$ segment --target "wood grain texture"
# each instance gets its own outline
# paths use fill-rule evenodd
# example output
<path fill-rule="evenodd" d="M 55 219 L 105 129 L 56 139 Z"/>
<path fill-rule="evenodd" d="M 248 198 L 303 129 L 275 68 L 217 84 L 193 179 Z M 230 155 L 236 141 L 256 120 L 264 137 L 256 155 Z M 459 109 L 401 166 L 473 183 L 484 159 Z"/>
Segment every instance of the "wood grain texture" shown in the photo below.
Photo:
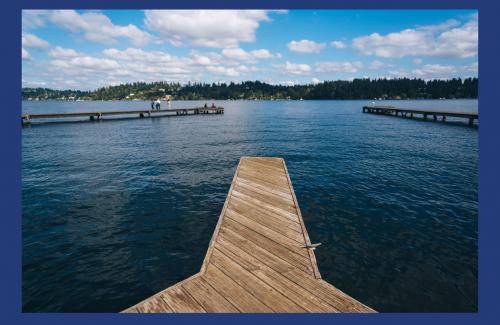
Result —
<path fill-rule="evenodd" d="M 206 312 L 245 313 L 294 312 L 375 312 L 373 310 L 321 279 L 313 250 L 304 247 L 311 243 L 305 226 L 284 160 L 280 158 L 254 157 L 242 157 L 239 163 L 200 271 L 193 276 L 172 286 L 124 311 L 133 313 Z"/>

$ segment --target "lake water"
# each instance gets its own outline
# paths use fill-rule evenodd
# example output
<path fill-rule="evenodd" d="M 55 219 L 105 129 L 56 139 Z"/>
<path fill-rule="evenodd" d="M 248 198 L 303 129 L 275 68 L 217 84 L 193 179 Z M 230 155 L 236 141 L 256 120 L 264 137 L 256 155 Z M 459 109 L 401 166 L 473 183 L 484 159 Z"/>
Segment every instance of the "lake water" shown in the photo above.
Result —
<path fill-rule="evenodd" d="M 136 119 L 94 122 L 33 125 L 22 129 L 22 182 L 23 228 L 22 277 L 23 311 L 50 311 L 81 312 L 119 311 L 199 271 L 240 156 L 279 156 L 285 159 L 309 235 L 313 242 L 322 242 L 316 253 L 322 277 L 348 294 L 379 311 L 477 311 L 478 141 L 478 129 L 451 123 L 429 122 L 362 113 L 361 107 L 372 101 L 217 101 L 225 110 L 225 114 Z M 23 112 L 31 113 L 148 108 L 149 102 L 23 102 Z M 477 111 L 477 100 L 383 101 L 398 107 L 432 108 L 438 110 Z M 198 106 L 205 102 L 173 102 L 172 108 Z"/>

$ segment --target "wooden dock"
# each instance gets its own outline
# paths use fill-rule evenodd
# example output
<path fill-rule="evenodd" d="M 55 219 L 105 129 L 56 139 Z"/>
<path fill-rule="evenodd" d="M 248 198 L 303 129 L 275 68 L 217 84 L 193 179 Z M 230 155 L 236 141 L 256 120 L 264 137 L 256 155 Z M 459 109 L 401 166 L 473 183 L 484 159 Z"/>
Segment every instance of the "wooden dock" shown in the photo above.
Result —
<path fill-rule="evenodd" d="M 23 124 L 29 123 L 35 119 L 59 119 L 81 117 L 87 117 L 91 120 L 100 120 L 107 116 L 122 116 L 127 115 L 141 118 L 154 116 L 155 115 L 160 116 L 181 115 L 215 114 L 224 114 L 224 107 L 197 107 L 195 108 L 164 109 L 156 110 L 128 110 L 106 111 L 82 112 L 49 113 L 39 114 L 22 114 L 22 120 Z"/>
<path fill-rule="evenodd" d="M 363 106 L 363 112 L 368 113 L 388 115 L 399 116 L 404 118 L 418 116 L 426 120 L 431 117 L 435 122 L 439 119 L 444 122 L 446 121 L 446 117 L 463 118 L 468 119 L 468 126 L 474 126 L 474 120 L 478 120 L 478 113 L 464 112 L 458 112 L 436 111 L 432 110 L 412 109 L 408 109 L 398 108 L 391 106 Z"/>
<path fill-rule="evenodd" d="M 347 312 L 354 313 L 375 311 L 341 291 L 322 279 L 316 262 L 314 250 L 317 245 L 312 245 L 305 227 L 284 160 L 280 158 L 242 157 L 239 163 L 200 271 L 194 275 L 125 310 L 124 312 L 155 313 L 202 313 L 206 312 L 247 313 L 266 313 Z"/>

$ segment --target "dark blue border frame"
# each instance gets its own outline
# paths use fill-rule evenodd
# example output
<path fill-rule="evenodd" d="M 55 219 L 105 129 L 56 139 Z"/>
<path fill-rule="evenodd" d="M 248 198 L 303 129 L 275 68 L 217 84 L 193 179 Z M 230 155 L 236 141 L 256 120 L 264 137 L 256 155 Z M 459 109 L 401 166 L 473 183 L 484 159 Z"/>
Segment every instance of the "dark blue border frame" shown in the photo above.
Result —
<path fill-rule="evenodd" d="M 62 324 L 109 323 L 134 324 L 141 322 L 150 324 L 185 323 L 227 324 L 237 322 L 241 324 L 284 322 L 295 324 L 308 322 L 354 324 L 423 324 L 467 324 L 476 323 L 493 324 L 499 318 L 495 312 L 498 307 L 500 253 L 498 252 L 500 223 L 500 134 L 497 126 L 500 122 L 500 109 L 497 96 L 500 90 L 500 46 L 498 40 L 500 3 L 484 0 L 477 1 L 467 0 L 353 0 L 349 1 L 291 0 L 286 1 L 268 0 L 241 0 L 237 2 L 228 0 L 177 0 L 168 2 L 157 0 L 53 0 L 24 0 L 19 2 L 3 3 L 1 26 L 3 46 L 1 51 L 2 77 L 2 104 L 0 119 L 0 222 L 0 245 L 2 262 L 0 268 L 0 323 L 5 324 L 24 324 L 33 323 Z M 479 91 L 479 108 L 481 115 L 479 154 L 479 312 L 469 314 L 413 314 L 390 314 L 358 315 L 352 314 L 330 315 L 135 315 L 109 314 L 37 314 L 21 313 L 21 127 L 19 116 L 21 111 L 21 58 L 20 54 L 21 26 L 21 12 L 22 8 L 31 9 L 79 8 L 84 9 L 139 8 L 143 9 L 156 8 L 225 8 L 292 9 L 296 8 L 367 9 L 479 9 L 480 40 L 479 45 L 479 72 L 480 76 Z"/>

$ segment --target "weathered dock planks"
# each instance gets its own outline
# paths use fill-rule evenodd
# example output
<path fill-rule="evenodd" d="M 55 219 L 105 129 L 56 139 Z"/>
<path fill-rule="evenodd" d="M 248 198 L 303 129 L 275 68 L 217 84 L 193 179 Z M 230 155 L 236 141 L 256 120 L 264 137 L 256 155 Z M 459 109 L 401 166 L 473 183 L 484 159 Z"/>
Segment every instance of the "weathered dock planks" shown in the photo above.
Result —
<path fill-rule="evenodd" d="M 55 113 L 33 114 L 23 114 L 21 118 L 24 125 L 25 124 L 29 123 L 34 119 L 59 119 L 81 117 L 87 117 L 91 120 L 99 120 L 107 116 L 113 116 L 134 115 L 140 118 L 149 117 L 156 115 L 164 116 L 176 114 L 177 115 L 187 115 L 210 114 L 224 114 L 224 107 L 198 107 L 196 108 L 163 109 L 157 110 L 120 110 L 116 111 L 74 112 Z"/>
<path fill-rule="evenodd" d="M 407 117 L 413 118 L 415 114 L 416 115 L 420 115 L 426 121 L 428 117 L 432 117 L 434 121 L 437 121 L 439 117 L 444 122 L 446 121 L 446 117 L 463 118 L 468 119 L 468 126 L 474 126 L 474 120 L 478 120 L 478 113 L 466 112 L 460 112 L 438 111 L 432 110 L 412 109 L 408 109 L 398 108 L 391 106 L 363 106 L 363 113 L 368 113 L 388 115 L 398 116 L 406 118 Z"/>
<path fill-rule="evenodd" d="M 375 312 L 373 310 L 321 279 L 313 249 L 308 247 L 311 243 L 301 215 L 297 201 L 284 160 L 280 158 L 242 157 L 239 163 L 200 272 L 127 309 L 123 312 L 155 313 L 242 312 L 246 313 L 331 312 Z"/>

